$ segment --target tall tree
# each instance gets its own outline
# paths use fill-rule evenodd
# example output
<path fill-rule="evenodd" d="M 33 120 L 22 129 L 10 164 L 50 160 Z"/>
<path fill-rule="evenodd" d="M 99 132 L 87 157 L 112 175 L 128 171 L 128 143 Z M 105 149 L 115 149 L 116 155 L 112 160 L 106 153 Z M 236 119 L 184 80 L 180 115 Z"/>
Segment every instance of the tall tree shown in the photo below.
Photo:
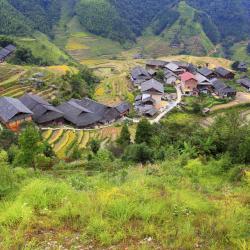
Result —
<path fill-rule="evenodd" d="M 33 167 L 35 170 L 35 157 L 39 154 L 43 153 L 44 145 L 43 145 L 41 136 L 39 130 L 33 125 L 28 125 L 21 133 L 18 139 L 18 143 L 20 150 L 19 156 L 18 159 L 23 165 Z"/>
<path fill-rule="evenodd" d="M 144 143 L 149 144 L 151 140 L 153 132 L 152 127 L 151 125 L 147 119 L 142 119 L 138 124 L 138 126 L 136 132 L 135 142 L 138 144 Z"/>
<path fill-rule="evenodd" d="M 120 144 L 122 146 L 128 146 L 131 142 L 131 136 L 129 131 L 128 126 L 126 123 L 125 125 L 123 125 L 120 136 L 117 141 L 119 145 Z"/>

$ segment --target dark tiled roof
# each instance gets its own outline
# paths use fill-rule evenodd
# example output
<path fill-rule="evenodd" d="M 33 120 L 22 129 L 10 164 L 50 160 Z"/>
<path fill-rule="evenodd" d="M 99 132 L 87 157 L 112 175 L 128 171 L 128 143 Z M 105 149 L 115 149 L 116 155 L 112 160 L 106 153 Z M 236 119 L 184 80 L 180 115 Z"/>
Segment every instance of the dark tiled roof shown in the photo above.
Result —
<path fill-rule="evenodd" d="M 222 67 L 217 67 L 215 71 L 216 73 L 223 77 L 225 77 L 229 74 L 233 74 L 234 73 Z"/>
<path fill-rule="evenodd" d="M 94 101 L 88 98 L 84 98 L 83 100 L 72 99 L 69 101 L 64 103 L 57 107 L 58 109 L 64 113 L 64 118 L 78 127 L 86 127 L 94 125 L 98 123 L 104 123 L 111 122 L 116 119 L 118 119 L 120 115 L 116 109 L 112 107 L 107 106 Z"/>
<path fill-rule="evenodd" d="M 12 120 L 15 116 L 23 114 L 30 115 L 32 115 L 33 114 L 31 110 L 30 110 L 25 106 L 24 106 L 22 102 L 21 102 L 17 99 L 12 98 L 8 97 L 4 97 L 0 98 L 0 119 L 5 122 L 8 122 Z"/>
<path fill-rule="evenodd" d="M 240 61 L 237 67 L 237 68 L 242 69 L 247 69 L 247 64 L 246 63 L 241 61 L 241 63 Z"/>
<path fill-rule="evenodd" d="M 164 67 L 168 62 L 160 60 L 150 60 L 146 62 L 146 65 L 151 66 Z"/>
<path fill-rule="evenodd" d="M 11 45 L 6 46 L 5 49 L 11 52 L 13 52 L 17 49 L 16 48 L 15 46 L 10 44 Z"/>
<path fill-rule="evenodd" d="M 229 86 L 224 87 L 226 88 L 221 89 L 218 91 L 220 95 L 226 95 L 230 93 L 236 93 L 236 90 Z"/>
<path fill-rule="evenodd" d="M 12 53 L 8 50 L 4 48 L 4 50 L 3 48 L 0 52 L 0 55 L 5 56 L 5 57 L 9 55 L 10 54 Z"/>
<path fill-rule="evenodd" d="M 190 64 L 186 62 L 178 61 L 173 61 L 173 63 L 174 63 L 180 67 L 186 69 L 188 68 Z"/>
<path fill-rule="evenodd" d="M 213 71 L 207 68 L 201 68 L 196 70 L 202 75 L 206 77 L 214 73 L 213 72 Z"/>
<path fill-rule="evenodd" d="M 34 121 L 41 124 L 44 123 L 51 122 L 59 119 L 63 117 L 63 113 L 59 110 L 40 97 L 36 95 L 29 94 L 23 95 L 25 96 L 20 97 L 20 101 L 33 112 L 34 115 L 33 116 Z"/>
<path fill-rule="evenodd" d="M 144 92 L 151 91 L 149 90 L 153 89 L 160 93 L 164 93 L 164 89 L 163 84 L 158 81 L 154 79 L 150 79 L 152 80 L 147 81 L 143 83 L 142 83 L 141 87 L 141 91 Z"/>
<path fill-rule="evenodd" d="M 116 110 L 121 114 L 122 114 L 129 111 L 130 110 L 130 106 L 129 103 L 125 102 L 123 102 L 121 103 L 115 107 Z"/>
<path fill-rule="evenodd" d="M 226 87 L 226 84 L 223 82 L 217 79 L 213 79 L 212 81 L 211 79 L 212 84 L 215 89 L 215 90 L 220 91 L 218 90 L 222 89 Z"/>
<path fill-rule="evenodd" d="M 244 79 L 240 79 L 236 82 L 242 85 L 247 88 L 250 88 L 250 79 L 248 78 L 242 78 Z"/>
<path fill-rule="evenodd" d="M 221 95 L 225 95 L 229 93 L 236 93 L 236 90 L 235 90 L 229 86 L 228 86 L 223 82 L 217 79 L 215 79 L 211 81 L 213 86 L 217 92 Z"/>
<path fill-rule="evenodd" d="M 136 108 L 138 112 L 144 115 L 154 116 L 158 111 L 155 109 L 153 105 L 139 105 L 141 106 L 137 106 Z"/>
<path fill-rule="evenodd" d="M 131 74 L 132 78 L 135 80 L 142 77 L 149 79 L 150 79 L 150 74 L 142 67 L 136 67 L 132 69 Z"/>

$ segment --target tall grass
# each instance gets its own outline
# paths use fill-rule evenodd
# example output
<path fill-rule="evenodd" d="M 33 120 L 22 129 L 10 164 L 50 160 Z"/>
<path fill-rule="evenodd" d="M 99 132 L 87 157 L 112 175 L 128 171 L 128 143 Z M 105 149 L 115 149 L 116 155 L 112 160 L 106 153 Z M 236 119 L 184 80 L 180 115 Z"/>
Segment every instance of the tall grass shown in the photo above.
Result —
<path fill-rule="evenodd" d="M 166 162 L 159 166 L 147 166 L 158 170 L 148 175 L 148 169 L 130 168 L 126 180 L 119 182 L 116 176 L 107 178 L 102 174 L 89 177 L 82 173 L 65 172 L 65 176 L 55 177 L 40 177 L 27 179 L 15 196 L 11 196 L 1 203 L 0 210 L 0 249 L 35 249 L 42 244 L 49 243 L 52 237 L 60 245 L 74 249 L 78 246 L 85 247 L 91 246 L 95 249 L 113 246 L 117 249 L 154 249 L 158 247 L 165 249 L 246 249 L 249 243 L 249 223 L 250 211 L 247 205 L 249 201 L 249 184 L 243 181 L 236 184 L 228 181 L 227 176 L 212 170 L 214 166 L 219 167 L 225 163 L 213 160 L 203 164 L 200 160 L 185 161 L 178 159 L 173 161 Z M 74 239 L 76 231 L 81 236 L 78 240 Z M 39 237 L 37 239 L 37 232 L 43 232 Z M 211 187 L 210 181 L 215 187 Z"/>

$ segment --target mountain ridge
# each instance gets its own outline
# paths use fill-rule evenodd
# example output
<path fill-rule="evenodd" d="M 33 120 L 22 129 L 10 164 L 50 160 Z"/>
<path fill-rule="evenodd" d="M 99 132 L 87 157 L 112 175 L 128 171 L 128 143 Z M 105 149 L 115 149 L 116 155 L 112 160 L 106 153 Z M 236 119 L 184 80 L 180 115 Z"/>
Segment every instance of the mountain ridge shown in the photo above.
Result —
<path fill-rule="evenodd" d="M 37 30 L 49 36 L 53 42 L 55 35 L 55 29 L 63 19 L 71 20 L 74 16 L 78 18 L 83 29 L 95 35 L 101 36 L 124 44 L 128 43 L 133 44 L 141 37 L 150 30 L 151 34 L 166 44 L 170 48 L 180 47 L 177 53 L 185 53 L 199 55 L 204 55 L 211 51 L 210 47 L 221 44 L 226 54 L 234 44 L 238 42 L 245 41 L 250 38 L 250 28 L 247 24 L 250 18 L 250 11 L 246 10 L 249 5 L 248 1 L 244 0 L 236 1 L 235 0 L 229 1 L 216 0 L 208 1 L 188 0 L 184 1 L 180 0 L 160 0 L 156 3 L 152 0 L 146 0 L 142 2 L 138 0 L 131 1 L 127 0 L 46 0 L 33 1 L 23 0 L 0 0 L 0 21 L 5 24 L 0 30 L 0 34 L 19 36 L 31 36 Z M 184 11 L 181 10 L 180 6 L 186 6 L 192 15 L 183 15 Z M 169 35 L 174 29 L 176 33 L 174 37 Z M 193 41 L 195 33 L 198 37 Z M 195 45 L 190 49 L 190 43 Z M 67 5 L 67 11 L 64 10 Z"/>

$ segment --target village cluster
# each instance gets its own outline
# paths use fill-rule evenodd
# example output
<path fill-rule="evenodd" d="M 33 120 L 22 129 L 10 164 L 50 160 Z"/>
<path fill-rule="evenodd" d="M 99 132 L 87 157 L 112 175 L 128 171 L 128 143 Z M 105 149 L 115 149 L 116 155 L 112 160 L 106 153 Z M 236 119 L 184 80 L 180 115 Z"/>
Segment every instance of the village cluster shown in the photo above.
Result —
<path fill-rule="evenodd" d="M 146 67 L 136 66 L 131 72 L 131 80 L 140 93 L 135 98 L 134 106 L 137 113 L 141 116 L 146 116 L 153 117 L 157 114 L 162 114 L 172 102 L 172 107 L 178 105 L 176 100 L 181 96 L 197 96 L 201 94 L 212 95 L 222 98 L 234 98 L 237 92 L 224 81 L 234 79 L 235 75 L 233 72 L 221 67 L 216 68 L 212 70 L 206 67 L 201 68 L 185 62 L 169 62 L 158 60 L 151 60 L 146 63 Z M 72 99 L 61 104 L 55 107 L 40 96 L 31 93 L 27 93 L 18 99 L 9 97 L 0 97 L 0 122 L 13 131 L 17 131 L 22 123 L 32 121 L 41 126 L 61 126 L 65 124 L 79 128 L 94 128 L 113 123 L 128 114 L 130 110 L 130 106 L 127 102 L 123 102 L 116 106 L 110 106 L 99 103 L 91 99 L 87 98 L 80 100 L 76 99 Z M 0 60 L 4 60 L 15 51 L 15 46 L 10 45 L 0 51 Z M 236 81 L 250 92 L 250 80 L 246 77 Z M 36 87 L 41 87 L 42 81 L 37 80 L 43 73 L 38 73 L 30 80 L 35 80 Z M 239 71 L 246 72 L 248 67 L 243 63 L 238 63 Z M 169 85 L 174 90 L 173 93 L 168 93 Z M 161 70 L 161 79 L 159 79 L 159 73 Z"/>
<path fill-rule="evenodd" d="M 232 98 L 236 96 L 236 90 L 225 83 L 225 80 L 230 80 L 234 79 L 235 75 L 233 72 L 222 67 L 218 67 L 212 70 L 206 67 L 199 68 L 191 64 L 183 62 L 169 62 L 158 60 L 151 60 L 146 63 L 146 68 L 140 66 L 133 68 L 131 72 L 131 80 L 134 86 L 140 90 L 141 94 L 136 96 L 134 106 L 138 114 L 152 117 L 166 108 L 166 104 L 165 100 L 171 100 L 176 97 L 176 95 L 165 93 L 165 87 L 171 85 L 180 87 L 183 96 L 197 96 L 202 93 L 207 95 L 210 94 L 222 98 Z M 236 81 L 249 91 L 250 89 L 250 81 L 247 77 Z M 241 63 L 237 66 L 239 71 L 246 72 L 247 68 L 246 64 Z M 156 75 L 161 71 L 164 77 L 159 82 L 159 77 Z"/>
<path fill-rule="evenodd" d="M 104 105 L 88 98 L 85 98 L 81 100 L 76 99 L 72 99 L 56 107 L 55 107 L 39 96 L 28 93 L 18 99 L 9 97 L 0 97 L 0 122 L 4 124 L 8 128 L 14 131 L 17 131 L 22 123 L 33 121 L 37 124 L 43 126 L 68 124 L 78 128 L 89 128 L 109 124 L 125 116 L 129 111 L 130 107 L 128 103 L 123 102 L 114 107 Z"/>

